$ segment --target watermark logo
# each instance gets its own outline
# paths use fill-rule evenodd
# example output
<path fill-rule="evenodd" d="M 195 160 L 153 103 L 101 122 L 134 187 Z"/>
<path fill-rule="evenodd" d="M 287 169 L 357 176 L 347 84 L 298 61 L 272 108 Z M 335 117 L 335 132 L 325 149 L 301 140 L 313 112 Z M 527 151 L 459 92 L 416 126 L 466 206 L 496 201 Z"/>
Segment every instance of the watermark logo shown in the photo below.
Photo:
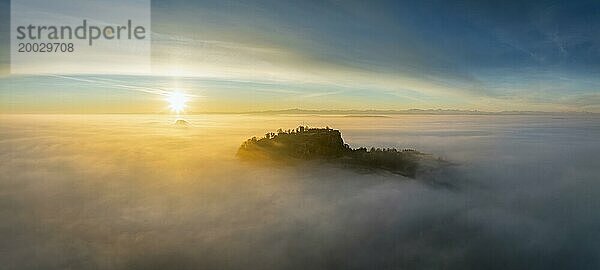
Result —
<path fill-rule="evenodd" d="M 11 0 L 11 73 L 20 74 L 145 74 L 150 73 L 151 43 L 150 0 L 52 0 Z"/>

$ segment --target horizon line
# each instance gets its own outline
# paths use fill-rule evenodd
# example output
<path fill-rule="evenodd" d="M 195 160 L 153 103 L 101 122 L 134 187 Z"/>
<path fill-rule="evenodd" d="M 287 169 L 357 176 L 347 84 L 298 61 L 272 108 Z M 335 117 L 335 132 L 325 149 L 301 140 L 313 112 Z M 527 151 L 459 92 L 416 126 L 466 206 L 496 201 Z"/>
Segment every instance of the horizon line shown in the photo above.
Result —
<path fill-rule="evenodd" d="M 389 114 L 412 114 L 417 115 L 421 114 L 428 115 L 548 115 L 555 114 L 600 115 L 600 112 L 578 111 L 524 111 L 514 110 L 492 111 L 453 109 L 418 109 L 414 108 L 410 109 L 319 109 L 309 109 L 289 108 L 291 109 L 269 110 L 243 111 L 199 111 L 179 114 L 183 115 L 222 114 L 319 114 L 332 115 L 339 114 L 360 115 Z M 163 112 L 13 112 L 0 112 L 3 115 L 84 115 L 88 114 L 92 115 L 103 114 L 146 114 L 169 115 L 175 115 L 175 114 Z"/>

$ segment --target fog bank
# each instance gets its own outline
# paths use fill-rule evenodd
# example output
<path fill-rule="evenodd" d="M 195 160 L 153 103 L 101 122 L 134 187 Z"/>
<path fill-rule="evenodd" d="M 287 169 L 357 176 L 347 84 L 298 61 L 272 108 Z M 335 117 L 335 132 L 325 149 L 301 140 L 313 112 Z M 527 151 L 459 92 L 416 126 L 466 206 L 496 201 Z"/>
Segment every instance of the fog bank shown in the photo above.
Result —
<path fill-rule="evenodd" d="M 600 191 L 598 158 L 600 130 L 600 119 L 584 116 L 560 118 L 549 116 L 396 116 L 387 118 L 365 119 L 330 116 L 280 116 L 218 115 L 185 117 L 190 126 L 178 128 L 168 116 L 119 115 L 63 116 L 0 115 L 0 239 L 0 263 L 4 269 L 412 269 L 598 269 L 600 265 Z M 457 164 L 441 173 L 414 180 L 383 172 L 372 174 L 313 163 L 297 166 L 258 166 L 238 161 L 234 155 L 241 141 L 280 128 L 292 128 L 300 124 L 334 127 L 341 130 L 345 141 L 352 146 L 409 147 L 440 156 Z M 428 183 L 432 180 L 454 183 L 452 189 Z"/>

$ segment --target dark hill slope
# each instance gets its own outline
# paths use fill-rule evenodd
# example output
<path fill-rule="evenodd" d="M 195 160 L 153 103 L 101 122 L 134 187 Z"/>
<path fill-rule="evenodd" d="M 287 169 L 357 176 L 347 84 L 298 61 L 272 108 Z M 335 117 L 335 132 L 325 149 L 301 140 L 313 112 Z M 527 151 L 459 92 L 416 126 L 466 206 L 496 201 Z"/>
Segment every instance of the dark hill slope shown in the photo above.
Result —
<path fill-rule="evenodd" d="M 410 149 L 400 150 L 393 148 L 384 149 L 374 148 L 368 150 L 363 147 L 354 150 L 344 143 L 340 131 L 328 128 L 309 128 L 301 126 L 294 130 L 284 131 L 280 129 L 277 133 L 268 133 L 261 139 L 254 137 L 241 144 L 237 154 L 240 159 L 256 161 L 267 159 L 278 161 L 301 160 L 325 160 L 339 162 L 363 169 L 379 169 L 414 178 L 421 164 L 430 163 L 425 160 L 432 160 L 431 156 Z"/>

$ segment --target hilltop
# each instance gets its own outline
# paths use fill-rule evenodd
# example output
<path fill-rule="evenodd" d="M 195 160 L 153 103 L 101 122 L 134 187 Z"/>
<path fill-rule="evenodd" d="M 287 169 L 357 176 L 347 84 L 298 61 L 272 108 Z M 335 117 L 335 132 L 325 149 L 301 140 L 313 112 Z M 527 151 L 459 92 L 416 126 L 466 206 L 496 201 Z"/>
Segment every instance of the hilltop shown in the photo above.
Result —
<path fill-rule="evenodd" d="M 328 127 L 324 128 L 311 128 L 300 126 L 293 130 L 285 130 L 280 129 L 275 133 L 266 133 L 262 139 L 254 137 L 244 142 L 240 147 L 237 154 L 239 158 L 252 161 L 267 160 L 283 161 L 296 160 L 323 160 L 337 162 L 359 168 L 383 170 L 409 177 L 415 178 L 420 165 L 426 160 L 432 160 L 430 156 L 412 149 L 376 148 L 368 149 L 364 147 L 353 149 L 343 141 L 340 131 Z"/>

